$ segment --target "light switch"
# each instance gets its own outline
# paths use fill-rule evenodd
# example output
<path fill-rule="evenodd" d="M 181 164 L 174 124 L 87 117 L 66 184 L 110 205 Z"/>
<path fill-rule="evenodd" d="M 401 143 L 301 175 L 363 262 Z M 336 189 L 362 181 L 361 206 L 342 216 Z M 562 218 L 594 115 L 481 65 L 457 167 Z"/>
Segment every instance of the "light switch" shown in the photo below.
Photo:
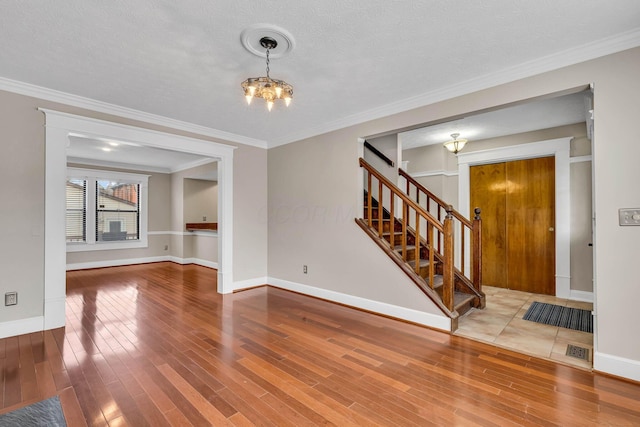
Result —
<path fill-rule="evenodd" d="M 622 209 L 619 209 L 619 225 L 624 226 L 629 226 L 633 225 L 640 226 L 640 208 L 626 208 Z"/>

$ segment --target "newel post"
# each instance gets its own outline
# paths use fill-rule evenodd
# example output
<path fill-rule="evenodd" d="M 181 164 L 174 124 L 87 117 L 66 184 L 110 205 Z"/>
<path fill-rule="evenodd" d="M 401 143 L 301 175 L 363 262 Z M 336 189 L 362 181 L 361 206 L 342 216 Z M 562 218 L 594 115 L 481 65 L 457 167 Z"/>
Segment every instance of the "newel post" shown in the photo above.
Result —
<path fill-rule="evenodd" d="M 443 225 L 444 245 L 443 283 L 443 301 L 445 305 L 450 311 L 454 311 L 454 254 L 453 225 L 452 206 L 448 205 L 446 208 L 446 214 Z"/>
<path fill-rule="evenodd" d="M 472 269 L 472 280 L 475 289 L 480 292 L 482 291 L 482 249 L 481 216 L 480 218 L 481 209 L 477 206 L 474 210 L 473 228 L 472 249 L 472 260 L 473 264 Z"/>

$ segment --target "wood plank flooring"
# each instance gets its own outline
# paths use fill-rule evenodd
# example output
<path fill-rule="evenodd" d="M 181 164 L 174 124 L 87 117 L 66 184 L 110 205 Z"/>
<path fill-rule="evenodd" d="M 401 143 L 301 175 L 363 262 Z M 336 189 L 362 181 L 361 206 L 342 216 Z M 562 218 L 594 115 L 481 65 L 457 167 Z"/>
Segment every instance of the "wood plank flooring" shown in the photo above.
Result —
<path fill-rule="evenodd" d="M 161 263 L 144 265 L 69 272 L 67 276 L 67 327 L 0 340 L 2 413 L 58 394 L 69 426 L 211 426 L 396 425 L 400 426 L 451 425 L 509 426 L 522 425 L 640 425 L 640 385 L 530 357 L 466 339 L 374 315 L 270 287 L 261 287 L 225 296 L 215 293 L 216 271 L 198 266 Z"/>

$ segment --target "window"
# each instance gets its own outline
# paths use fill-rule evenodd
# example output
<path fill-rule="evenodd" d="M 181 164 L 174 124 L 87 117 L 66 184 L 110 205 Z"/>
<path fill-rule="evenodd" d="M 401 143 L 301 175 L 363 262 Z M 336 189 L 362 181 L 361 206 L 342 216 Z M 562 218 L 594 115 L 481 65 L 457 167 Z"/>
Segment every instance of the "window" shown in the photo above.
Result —
<path fill-rule="evenodd" d="M 66 190 L 66 242 L 86 242 L 86 180 L 71 178 L 67 179 Z"/>
<path fill-rule="evenodd" d="M 147 212 L 146 193 L 148 176 L 135 174 L 74 168 L 68 168 L 66 188 L 66 231 L 67 251 L 77 251 L 147 247 Z"/>

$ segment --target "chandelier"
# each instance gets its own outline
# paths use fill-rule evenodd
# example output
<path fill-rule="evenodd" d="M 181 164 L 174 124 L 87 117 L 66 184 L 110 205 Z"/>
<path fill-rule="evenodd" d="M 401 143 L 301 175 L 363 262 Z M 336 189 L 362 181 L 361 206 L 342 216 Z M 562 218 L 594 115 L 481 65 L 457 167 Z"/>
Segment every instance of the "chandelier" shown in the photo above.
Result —
<path fill-rule="evenodd" d="M 271 111 L 275 100 L 279 99 L 284 100 L 286 106 L 289 106 L 293 95 L 293 87 L 289 84 L 282 80 L 272 79 L 269 74 L 270 70 L 270 50 L 277 47 L 277 41 L 270 37 L 262 37 L 259 44 L 266 49 L 266 77 L 254 77 L 246 79 L 241 85 L 243 89 L 248 105 L 254 97 L 263 98 L 267 103 L 268 110 Z"/>
<path fill-rule="evenodd" d="M 460 134 L 458 133 L 454 133 L 450 135 L 453 139 L 453 140 L 445 142 L 444 145 L 446 149 L 455 154 L 456 154 L 463 149 L 463 148 L 468 141 L 467 140 L 462 138 L 458 139 L 458 138 Z"/>

